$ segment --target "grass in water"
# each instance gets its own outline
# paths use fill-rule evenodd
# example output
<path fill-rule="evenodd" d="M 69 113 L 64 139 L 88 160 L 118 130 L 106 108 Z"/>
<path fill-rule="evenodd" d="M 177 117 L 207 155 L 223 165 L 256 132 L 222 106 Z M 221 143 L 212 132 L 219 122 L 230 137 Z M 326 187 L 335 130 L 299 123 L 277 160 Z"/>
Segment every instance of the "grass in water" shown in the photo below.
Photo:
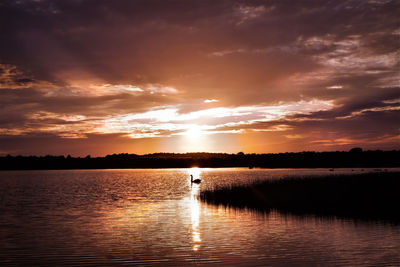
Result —
<path fill-rule="evenodd" d="M 263 211 L 275 210 L 299 214 L 312 214 L 326 216 L 332 216 L 391 221 L 396 223 L 400 222 L 400 172 L 379 172 L 354 175 L 334 175 L 319 177 L 300 177 L 261 181 L 250 184 L 219 188 L 212 190 L 208 190 L 200 192 L 200 199 L 208 203 L 229 207 L 253 209 Z"/>

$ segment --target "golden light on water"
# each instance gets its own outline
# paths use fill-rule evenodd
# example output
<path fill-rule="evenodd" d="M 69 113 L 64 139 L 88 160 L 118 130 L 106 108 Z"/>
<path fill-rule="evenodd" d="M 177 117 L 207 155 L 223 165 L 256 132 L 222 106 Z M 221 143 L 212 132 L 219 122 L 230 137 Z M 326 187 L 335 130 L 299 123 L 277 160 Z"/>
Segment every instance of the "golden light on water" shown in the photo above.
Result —
<path fill-rule="evenodd" d="M 200 204 L 198 199 L 197 198 L 200 189 L 200 185 L 194 184 L 191 189 L 191 195 L 190 199 L 191 209 L 191 217 L 192 229 L 191 227 L 192 232 L 193 250 L 196 251 L 199 249 L 201 242 L 201 235 L 199 227 L 200 217 Z"/>
<path fill-rule="evenodd" d="M 201 240 L 201 235 L 199 227 L 200 219 L 200 204 L 198 199 L 198 195 L 200 191 L 200 185 L 191 183 L 190 200 L 191 223 L 192 238 L 193 246 L 193 250 L 196 251 L 200 248 Z M 189 176 L 193 174 L 193 179 L 200 179 L 201 170 L 199 168 L 195 167 L 189 169 Z"/>

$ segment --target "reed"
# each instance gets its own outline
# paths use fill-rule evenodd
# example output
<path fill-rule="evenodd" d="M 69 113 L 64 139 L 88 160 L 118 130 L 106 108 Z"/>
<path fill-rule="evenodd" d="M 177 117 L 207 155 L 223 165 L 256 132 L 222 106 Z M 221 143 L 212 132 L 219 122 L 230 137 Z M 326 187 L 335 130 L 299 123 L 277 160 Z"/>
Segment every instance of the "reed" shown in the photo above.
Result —
<path fill-rule="evenodd" d="M 263 211 L 277 210 L 281 212 L 287 212 L 299 214 L 312 214 L 326 216 L 330 216 L 385 220 L 400 222 L 400 210 L 399 206 L 400 200 L 400 172 L 377 172 L 372 173 L 353 175 L 333 175 L 317 177 L 300 177 L 261 181 L 250 184 L 232 186 L 202 191 L 199 196 L 201 200 L 211 204 L 222 205 L 228 207 L 253 209 Z"/>

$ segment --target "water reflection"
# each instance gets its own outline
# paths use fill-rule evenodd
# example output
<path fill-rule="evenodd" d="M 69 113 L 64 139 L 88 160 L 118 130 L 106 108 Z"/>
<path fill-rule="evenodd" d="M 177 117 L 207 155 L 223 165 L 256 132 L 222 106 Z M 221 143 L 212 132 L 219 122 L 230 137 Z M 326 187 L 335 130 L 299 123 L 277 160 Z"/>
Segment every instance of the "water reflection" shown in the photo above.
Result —
<path fill-rule="evenodd" d="M 200 189 L 200 185 L 196 184 L 191 185 L 190 202 L 191 217 L 192 227 L 192 232 L 193 250 L 196 251 L 199 249 L 201 241 L 201 237 L 199 228 L 200 212 L 200 204 L 197 196 L 198 196 Z"/>
<path fill-rule="evenodd" d="M 202 169 L 191 169 L 159 170 L 116 170 L 0 172 L 0 251 L 0 266 L 113 266 L 117 265 L 164 266 L 196 266 L 206 264 L 230 266 L 366 266 L 400 266 L 400 227 L 380 224 L 354 223 L 350 221 L 332 220 L 287 216 L 277 213 L 262 214 L 204 204 L 198 198 L 199 190 L 260 179 L 274 179 L 287 175 L 328 173 L 328 170 Z M 190 184 L 190 174 L 202 180 L 201 184 Z"/>
<path fill-rule="evenodd" d="M 190 192 L 190 201 L 191 223 L 191 227 L 193 247 L 193 251 L 197 251 L 199 249 L 201 242 L 201 234 L 199 229 L 200 215 L 200 204 L 198 199 L 198 195 L 200 191 L 200 186 L 199 184 L 191 183 Z M 201 173 L 201 169 L 197 168 L 190 168 L 192 169 L 188 169 L 188 176 L 193 175 L 193 179 L 201 179 L 200 177 Z"/>

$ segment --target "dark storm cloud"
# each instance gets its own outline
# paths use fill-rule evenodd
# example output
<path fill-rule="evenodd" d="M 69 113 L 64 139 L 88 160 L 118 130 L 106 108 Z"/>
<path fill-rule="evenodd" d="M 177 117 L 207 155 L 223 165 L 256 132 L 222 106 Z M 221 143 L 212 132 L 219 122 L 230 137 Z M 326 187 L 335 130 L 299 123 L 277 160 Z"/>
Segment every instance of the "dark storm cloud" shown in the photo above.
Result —
<path fill-rule="evenodd" d="M 341 40 L 350 35 L 363 35 L 367 33 L 380 33 L 384 38 L 398 27 L 398 20 L 395 12 L 399 5 L 394 1 L 384 4 L 374 4 L 363 1 L 330 2 L 312 1 L 246 1 L 242 2 L 222 1 L 119 1 L 111 3 L 107 1 L 23 1 L 19 2 L 9 1 L 2 4 L 2 30 L 7 39 L 2 45 L 1 56 L 3 60 L 7 59 L 44 78 L 54 77 L 55 72 L 70 70 L 85 70 L 110 81 L 123 80 L 151 82 L 165 82 L 180 75 L 210 74 L 203 69 L 217 65 L 205 55 L 212 52 L 239 49 L 262 49 L 289 45 L 298 39 L 331 34 L 335 40 Z M 263 64 L 251 61 L 246 63 L 251 68 L 269 67 L 268 58 L 264 58 Z M 232 60 L 228 57 L 219 64 L 230 64 Z M 298 55 L 294 55 L 292 62 L 296 62 Z M 234 73 L 242 71 L 233 67 Z M 285 71 L 279 66 L 281 73 Z"/>
<path fill-rule="evenodd" d="M 145 112 L 155 107 L 176 106 L 181 113 L 188 113 L 204 107 L 204 99 L 217 99 L 213 107 L 261 106 L 315 99 L 330 101 L 336 106 L 329 110 L 292 114 L 286 119 L 240 125 L 232 128 L 236 130 L 253 129 L 260 130 L 281 124 L 290 126 L 293 136 L 322 129 L 352 138 L 362 131 L 369 133 L 368 124 L 377 126 L 371 139 L 398 135 L 399 126 L 393 118 L 397 116 L 400 94 L 399 78 L 400 36 L 399 2 L 382 0 L 370 1 L 288 1 L 227 1 L 145 0 L 137 1 L 73 0 L 69 1 L 31 0 L 7 1 L 0 2 L 0 133 L 12 134 L 49 131 L 68 132 L 65 128 L 76 129 L 79 134 L 91 131 L 90 123 L 96 123 L 112 116 Z M 133 91 L 128 86 L 138 87 Z"/>

